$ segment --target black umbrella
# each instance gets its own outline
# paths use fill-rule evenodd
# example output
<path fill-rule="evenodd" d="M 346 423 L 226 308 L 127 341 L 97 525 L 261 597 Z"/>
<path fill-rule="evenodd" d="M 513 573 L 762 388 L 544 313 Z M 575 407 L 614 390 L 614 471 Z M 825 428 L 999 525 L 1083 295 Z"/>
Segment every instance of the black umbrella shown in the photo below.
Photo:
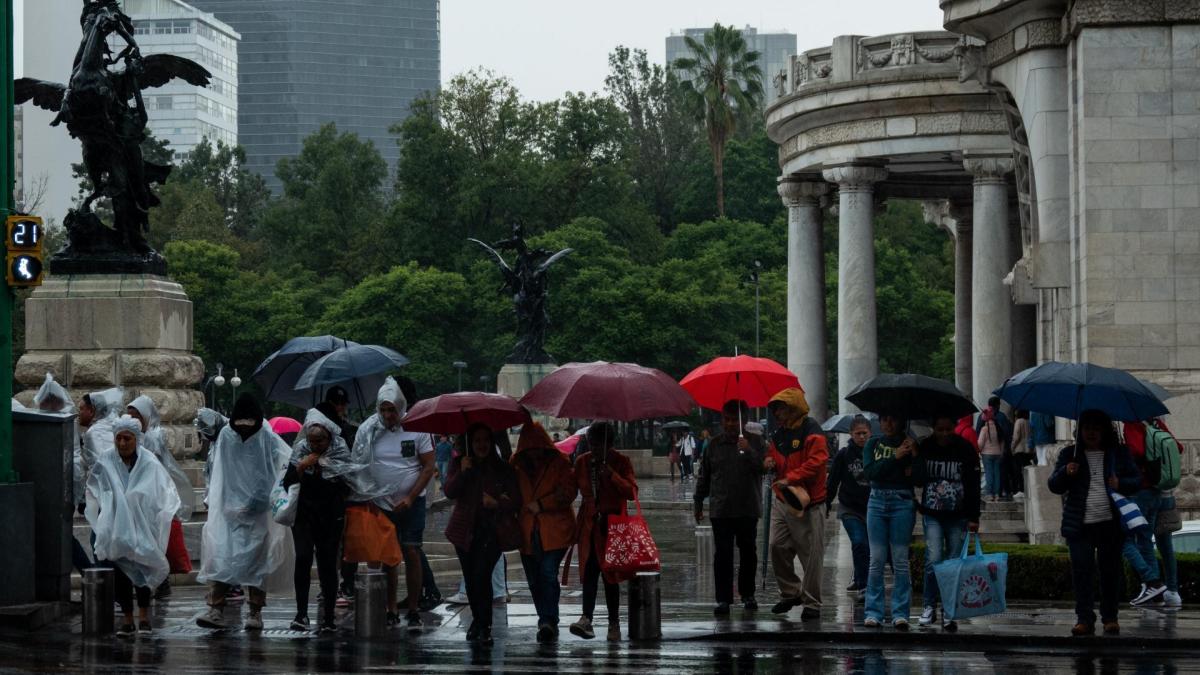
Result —
<path fill-rule="evenodd" d="M 686 422 L 680 421 L 674 421 L 663 424 L 660 429 L 665 431 L 676 430 L 683 430 L 690 429 L 690 425 Z"/>
<path fill-rule="evenodd" d="M 254 371 L 252 378 L 262 390 L 267 400 L 294 405 L 303 408 L 314 406 L 320 400 L 313 400 L 314 396 L 320 393 L 311 391 L 295 392 L 295 384 L 306 369 L 320 358 L 336 350 L 359 344 L 331 335 L 297 337 L 290 340 L 274 353 L 267 357 Z"/>
<path fill-rule="evenodd" d="M 944 380 L 916 374 L 881 374 L 862 384 L 846 396 L 846 400 L 864 410 L 880 414 L 894 414 L 909 420 L 916 419 L 931 419 L 939 415 L 947 415 L 956 419 L 977 412 L 977 408 L 965 394 L 951 383 Z"/>

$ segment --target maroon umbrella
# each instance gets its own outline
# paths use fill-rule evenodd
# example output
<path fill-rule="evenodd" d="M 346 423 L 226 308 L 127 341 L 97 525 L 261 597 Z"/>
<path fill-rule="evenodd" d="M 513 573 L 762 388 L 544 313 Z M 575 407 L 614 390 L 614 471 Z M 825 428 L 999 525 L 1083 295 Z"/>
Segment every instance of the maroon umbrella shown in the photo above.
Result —
<path fill-rule="evenodd" d="M 477 392 L 462 392 L 443 395 L 420 401 L 411 408 L 401 423 L 406 431 L 447 434 L 463 434 L 473 424 L 483 424 L 494 430 L 501 430 L 525 424 L 531 420 L 529 412 L 514 399 L 506 395 Z"/>
<path fill-rule="evenodd" d="M 560 367 L 532 388 L 520 401 L 525 405 L 557 418 L 596 419 L 626 421 L 656 417 L 688 415 L 696 405 L 690 394 L 669 376 L 658 370 L 627 363 L 611 363 L 598 361 L 591 363 L 569 363 Z"/>

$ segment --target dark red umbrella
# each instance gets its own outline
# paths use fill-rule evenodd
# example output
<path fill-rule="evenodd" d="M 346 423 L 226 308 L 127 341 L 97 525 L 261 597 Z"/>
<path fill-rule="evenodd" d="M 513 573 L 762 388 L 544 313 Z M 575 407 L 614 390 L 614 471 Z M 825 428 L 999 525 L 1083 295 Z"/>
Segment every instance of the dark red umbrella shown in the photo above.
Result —
<path fill-rule="evenodd" d="M 525 405 L 554 417 L 565 418 L 629 421 L 646 418 L 685 415 L 690 413 L 695 404 L 690 395 L 670 377 L 659 370 L 634 364 L 597 361 L 592 363 L 567 363 L 546 377 L 529 391 L 520 401 Z"/>
<path fill-rule="evenodd" d="M 516 400 L 506 395 L 478 392 L 459 392 L 422 400 L 412 407 L 402 421 L 402 425 L 406 431 L 447 434 L 463 434 L 474 424 L 483 424 L 494 430 L 502 430 L 528 423 L 531 419 L 529 412 Z"/>
<path fill-rule="evenodd" d="M 766 406 L 771 397 L 785 389 L 801 387 L 797 376 L 785 367 L 773 360 L 745 355 L 730 357 L 719 357 L 697 368 L 682 379 L 681 384 L 702 407 L 719 411 L 728 400 L 737 399 L 745 401 L 750 407 Z"/>

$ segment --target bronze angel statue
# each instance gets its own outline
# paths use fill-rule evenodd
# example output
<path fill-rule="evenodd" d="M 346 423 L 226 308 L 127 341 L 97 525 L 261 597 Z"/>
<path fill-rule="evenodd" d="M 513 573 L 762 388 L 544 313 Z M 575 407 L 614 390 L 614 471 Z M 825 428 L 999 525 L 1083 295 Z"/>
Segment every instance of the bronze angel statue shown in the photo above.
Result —
<path fill-rule="evenodd" d="M 142 55 L 135 39 L 133 23 L 115 0 L 84 0 L 81 17 L 82 37 L 67 85 L 25 77 L 15 81 L 15 105 L 31 101 L 37 106 L 58 113 L 51 125 L 65 124 L 70 135 L 81 142 L 84 167 L 94 189 L 78 210 L 72 210 L 65 219 L 69 237 L 67 247 L 52 260 L 52 270 L 59 261 L 65 269 L 55 271 L 111 273 L 152 270 L 140 269 L 114 269 L 110 264 L 124 254 L 152 267 L 162 260 L 150 247 L 146 239 L 149 209 L 159 203 L 150 186 L 164 183 L 172 167 L 144 161 L 141 150 L 148 118 L 141 91 L 148 88 L 160 87 L 177 78 L 198 86 L 208 86 L 212 74 L 190 59 L 167 54 Z M 100 197 L 108 197 L 112 202 L 113 230 L 106 228 L 92 211 L 92 204 Z M 114 56 L 108 40 L 114 35 L 126 45 Z M 88 261 L 104 260 L 104 267 L 88 268 Z"/>
<path fill-rule="evenodd" d="M 512 353 L 508 357 L 507 362 L 518 364 L 533 364 L 552 363 L 554 359 L 544 350 L 549 324 L 547 305 L 548 290 L 546 277 L 549 268 L 574 251 L 569 248 L 554 253 L 540 248 L 529 248 L 524 239 L 521 225 L 513 225 L 511 237 L 489 245 L 477 239 L 468 239 L 483 248 L 493 259 L 500 270 L 504 280 L 501 290 L 510 293 L 517 318 L 517 342 Z M 510 266 L 499 251 L 511 250 L 517 252 L 514 264 Z"/>

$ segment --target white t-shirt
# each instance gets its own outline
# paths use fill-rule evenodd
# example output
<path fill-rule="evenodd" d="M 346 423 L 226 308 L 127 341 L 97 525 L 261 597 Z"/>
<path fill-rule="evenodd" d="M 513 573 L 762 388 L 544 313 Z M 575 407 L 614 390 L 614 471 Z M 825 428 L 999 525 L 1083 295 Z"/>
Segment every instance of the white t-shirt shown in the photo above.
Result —
<path fill-rule="evenodd" d="M 695 440 L 689 435 L 682 438 L 681 447 L 683 456 L 690 457 L 692 456 L 695 448 Z"/>
<path fill-rule="evenodd" d="M 371 474 L 380 485 L 391 487 L 391 493 L 384 499 L 393 506 L 410 493 L 417 481 L 422 468 L 419 456 L 434 452 L 434 448 L 429 433 L 404 432 L 402 428 L 396 431 L 383 430 L 377 435 L 374 445 L 374 462 L 371 467 Z M 423 489 L 419 496 L 426 496 Z"/>

